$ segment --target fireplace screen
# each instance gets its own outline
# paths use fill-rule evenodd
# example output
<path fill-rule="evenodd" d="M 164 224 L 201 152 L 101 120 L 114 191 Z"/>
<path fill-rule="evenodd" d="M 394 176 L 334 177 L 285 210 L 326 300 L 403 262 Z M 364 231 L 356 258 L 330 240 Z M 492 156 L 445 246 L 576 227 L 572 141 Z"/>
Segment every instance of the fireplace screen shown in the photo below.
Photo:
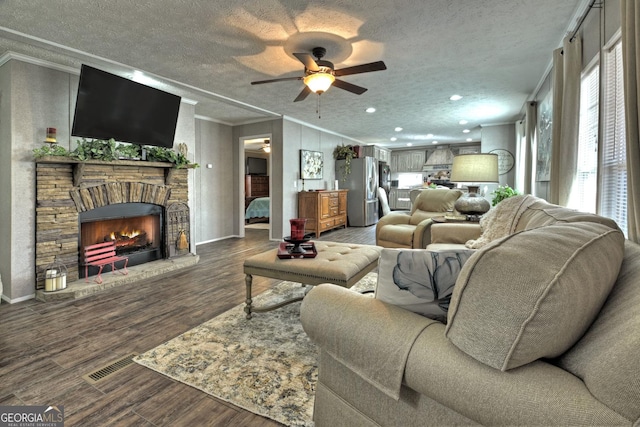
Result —
<path fill-rule="evenodd" d="M 81 214 L 80 233 L 80 245 L 81 249 L 87 246 L 102 242 L 115 241 L 116 253 L 128 257 L 130 266 L 152 261 L 163 258 L 163 226 L 163 208 L 157 205 L 138 203 L 123 203 L 125 204 L 110 205 Z M 80 269 L 80 276 L 84 276 L 84 269 Z M 92 272 L 90 267 L 89 276 L 98 272 Z"/>

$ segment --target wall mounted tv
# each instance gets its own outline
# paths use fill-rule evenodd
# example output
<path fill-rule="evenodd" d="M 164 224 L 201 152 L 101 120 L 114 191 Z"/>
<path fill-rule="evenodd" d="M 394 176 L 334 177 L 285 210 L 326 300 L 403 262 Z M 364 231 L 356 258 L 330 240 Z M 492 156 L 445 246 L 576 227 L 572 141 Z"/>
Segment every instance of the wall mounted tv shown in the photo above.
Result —
<path fill-rule="evenodd" d="M 247 157 L 246 164 L 246 173 L 249 175 L 267 175 L 267 159 L 263 158 L 251 157 Z"/>
<path fill-rule="evenodd" d="M 118 141 L 146 145 L 173 147 L 176 127 L 181 97 L 121 77 L 83 64 L 81 70 L 74 117 L 71 134 L 75 136 L 98 139 L 114 139 Z"/>

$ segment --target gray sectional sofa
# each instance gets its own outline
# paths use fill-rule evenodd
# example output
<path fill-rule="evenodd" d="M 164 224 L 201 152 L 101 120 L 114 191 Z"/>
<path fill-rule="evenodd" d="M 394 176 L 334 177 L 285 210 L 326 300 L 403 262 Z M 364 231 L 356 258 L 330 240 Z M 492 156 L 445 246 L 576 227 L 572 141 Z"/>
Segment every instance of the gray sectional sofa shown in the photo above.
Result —
<path fill-rule="evenodd" d="M 604 217 L 572 211 L 526 195 L 511 201 L 511 216 L 499 224 L 506 232 L 476 249 L 457 276 L 445 323 L 430 319 L 407 309 L 333 285 L 315 286 L 302 302 L 301 319 L 306 332 L 321 350 L 314 416 L 316 426 L 386 426 L 523 425 L 530 426 L 617 425 L 640 426 L 640 246 L 625 239 L 614 222 Z M 449 250 L 465 246 L 439 241 Z"/>

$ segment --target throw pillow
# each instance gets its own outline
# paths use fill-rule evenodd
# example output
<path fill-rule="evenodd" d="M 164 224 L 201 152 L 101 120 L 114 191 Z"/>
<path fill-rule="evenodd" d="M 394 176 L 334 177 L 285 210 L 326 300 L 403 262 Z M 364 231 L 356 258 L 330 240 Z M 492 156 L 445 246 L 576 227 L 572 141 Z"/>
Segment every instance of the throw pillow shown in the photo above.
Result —
<path fill-rule="evenodd" d="M 475 251 L 470 250 L 452 251 L 430 251 L 419 249 L 383 249 L 379 260 L 378 281 L 375 294 L 375 298 L 442 322 L 446 323 L 447 312 L 455 282 L 463 265 Z"/>
<path fill-rule="evenodd" d="M 470 240 L 465 243 L 466 247 L 472 249 L 478 249 L 493 241 L 513 233 L 518 223 L 520 217 L 525 210 L 539 199 L 534 196 L 528 195 L 518 195 L 503 200 L 492 209 L 483 215 L 480 220 L 480 224 L 482 231 L 482 235 L 476 240 Z"/>
<path fill-rule="evenodd" d="M 620 231 L 598 223 L 578 222 L 556 224 L 516 233 L 491 243 L 476 252 L 475 256 L 465 264 L 457 280 L 451 302 L 445 334 L 452 343 L 476 360 L 503 371 L 524 365 L 540 358 L 554 358 L 564 353 L 579 340 L 598 314 L 617 278 L 624 254 L 624 237 Z"/>

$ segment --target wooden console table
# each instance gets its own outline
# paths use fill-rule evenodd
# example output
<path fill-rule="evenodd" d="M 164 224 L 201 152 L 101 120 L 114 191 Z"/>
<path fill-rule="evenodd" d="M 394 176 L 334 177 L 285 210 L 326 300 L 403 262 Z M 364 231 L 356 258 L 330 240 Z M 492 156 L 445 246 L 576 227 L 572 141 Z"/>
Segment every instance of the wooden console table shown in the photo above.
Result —
<path fill-rule="evenodd" d="M 305 232 L 311 232 L 315 233 L 316 238 L 320 237 L 321 232 L 340 227 L 347 227 L 347 194 L 348 190 L 334 190 L 332 191 L 304 191 L 298 193 L 298 217 L 307 219 Z"/>

